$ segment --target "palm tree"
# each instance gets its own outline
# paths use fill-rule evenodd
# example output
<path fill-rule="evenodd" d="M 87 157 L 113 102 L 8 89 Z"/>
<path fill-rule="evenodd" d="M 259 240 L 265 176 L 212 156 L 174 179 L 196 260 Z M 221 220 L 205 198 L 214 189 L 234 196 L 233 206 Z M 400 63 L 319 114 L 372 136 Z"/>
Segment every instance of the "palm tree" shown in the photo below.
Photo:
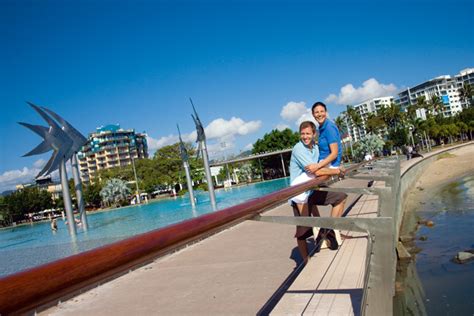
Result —
<path fill-rule="evenodd" d="M 346 126 L 344 118 L 340 115 L 335 119 L 335 123 L 339 129 L 342 135 L 343 134 L 347 132 L 347 126 Z"/>
<path fill-rule="evenodd" d="M 439 96 L 433 94 L 428 102 L 428 106 L 430 110 L 432 110 L 435 115 L 440 116 L 441 116 L 443 112 L 442 111 L 444 107 L 444 105 Z"/>
<path fill-rule="evenodd" d="M 474 104 L 473 95 L 474 97 L 474 90 L 471 85 L 466 82 L 464 82 L 463 87 L 459 89 L 460 96 L 462 100 L 469 104 L 469 106 L 473 106 Z"/>
<path fill-rule="evenodd" d="M 347 114 L 350 119 L 355 127 L 357 128 L 359 135 L 361 135 L 361 128 L 363 128 L 364 124 L 364 123 L 361 116 L 360 115 L 352 106 L 348 105 L 347 106 Z"/>
<path fill-rule="evenodd" d="M 368 133 L 376 134 L 380 131 L 385 127 L 385 123 L 383 119 L 379 116 L 378 116 L 373 113 L 369 113 L 367 117 L 366 124 L 366 129 Z"/>
<path fill-rule="evenodd" d="M 116 205 L 122 201 L 126 200 L 131 191 L 128 187 L 125 181 L 118 179 L 115 178 L 108 180 L 106 184 L 100 192 L 102 199 L 106 204 L 111 205 Z"/>
<path fill-rule="evenodd" d="M 399 127 L 399 126 L 402 122 L 404 118 L 404 114 L 401 110 L 401 106 L 394 103 L 392 103 L 387 107 L 383 107 L 385 108 L 380 109 L 379 113 L 381 118 L 383 119 L 389 128 L 390 129 L 395 129 Z"/>

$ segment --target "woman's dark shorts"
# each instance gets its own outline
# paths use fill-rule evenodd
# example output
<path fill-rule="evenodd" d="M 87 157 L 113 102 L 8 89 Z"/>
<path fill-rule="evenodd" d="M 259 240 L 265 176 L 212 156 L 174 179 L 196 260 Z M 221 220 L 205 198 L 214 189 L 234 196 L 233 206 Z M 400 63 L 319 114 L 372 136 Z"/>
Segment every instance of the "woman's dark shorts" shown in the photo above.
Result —
<path fill-rule="evenodd" d="M 332 205 L 333 207 L 339 204 L 347 198 L 347 194 L 342 192 L 338 192 L 322 191 L 317 190 L 313 191 L 308 200 L 308 205 Z M 297 226 L 295 236 L 299 240 L 304 240 L 312 236 L 313 236 L 313 231 L 312 227 Z M 298 214 L 298 211 L 296 210 L 295 214 Z M 297 206 L 292 206 L 295 208 Z"/>

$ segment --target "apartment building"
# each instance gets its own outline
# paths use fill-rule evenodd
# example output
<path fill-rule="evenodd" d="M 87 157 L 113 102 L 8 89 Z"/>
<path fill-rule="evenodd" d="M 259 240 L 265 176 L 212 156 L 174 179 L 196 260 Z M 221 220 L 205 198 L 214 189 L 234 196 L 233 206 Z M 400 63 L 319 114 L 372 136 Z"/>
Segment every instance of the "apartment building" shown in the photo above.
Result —
<path fill-rule="evenodd" d="M 353 105 L 354 110 L 361 116 L 363 124 L 359 129 L 348 116 L 346 112 L 341 113 L 343 120 L 347 123 L 347 127 L 349 135 L 353 141 L 357 141 L 364 137 L 366 134 L 365 124 L 369 114 L 371 113 L 377 115 L 381 108 L 388 107 L 394 100 L 393 96 L 387 96 L 385 97 L 373 98 L 365 101 L 359 104 Z"/>
<path fill-rule="evenodd" d="M 428 101 L 434 95 L 438 96 L 441 100 L 444 106 L 442 114 L 446 117 L 450 117 L 462 111 L 463 108 L 469 107 L 469 102 L 461 99 L 460 90 L 465 82 L 473 86 L 474 82 L 474 68 L 468 68 L 460 71 L 456 76 L 444 75 L 434 78 L 402 91 L 398 95 L 396 102 L 401 105 L 404 110 L 410 105 L 416 104 L 417 97 L 423 97 Z M 417 111 L 417 116 L 423 118 L 426 116 L 423 110 L 421 111 Z"/>
<path fill-rule="evenodd" d="M 90 134 L 86 143 L 78 154 L 79 166 L 82 181 L 87 183 L 92 182 L 97 178 L 100 170 L 116 167 L 122 167 L 132 164 L 132 160 L 137 159 L 148 158 L 148 148 L 146 138 L 146 134 L 142 133 L 136 133 L 134 129 L 123 129 L 117 124 L 98 127 L 95 132 Z"/>

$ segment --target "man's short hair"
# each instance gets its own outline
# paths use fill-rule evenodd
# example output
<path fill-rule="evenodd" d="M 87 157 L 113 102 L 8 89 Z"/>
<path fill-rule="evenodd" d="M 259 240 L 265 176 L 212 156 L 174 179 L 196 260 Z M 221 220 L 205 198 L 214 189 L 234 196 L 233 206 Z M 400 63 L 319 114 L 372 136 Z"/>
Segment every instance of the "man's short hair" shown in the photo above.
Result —
<path fill-rule="evenodd" d="M 313 104 L 311 112 L 313 113 L 315 108 L 318 106 L 322 106 L 325 110 L 327 113 L 327 108 L 325 104 L 322 102 L 319 101 Z"/>
<path fill-rule="evenodd" d="M 313 132 L 313 134 L 316 133 L 316 126 L 313 122 L 309 121 L 304 121 L 300 124 L 299 131 L 300 133 L 302 129 L 306 128 L 311 127 L 311 128 Z"/>

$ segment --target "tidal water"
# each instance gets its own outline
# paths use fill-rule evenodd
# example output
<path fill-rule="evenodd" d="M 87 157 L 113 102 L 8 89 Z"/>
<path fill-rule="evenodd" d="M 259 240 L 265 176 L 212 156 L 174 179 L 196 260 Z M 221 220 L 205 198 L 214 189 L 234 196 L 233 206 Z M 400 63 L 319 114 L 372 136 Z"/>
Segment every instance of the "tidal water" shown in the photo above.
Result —
<path fill-rule="evenodd" d="M 470 175 L 459 180 L 443 186 L 436 193 L 433 199 L 427 201 L 418 212 L 419 217 L 434 221 L 434 227 L 421 226 L 417 233 L 417 239 L 416 244 L 422 251 L 416 255 L 416 269 L 424 291 L 424 304 L 428 315 L 474 315 L 474 261 L 461 265 L 451 261 L 459 251 L 474 249 L 474 175 Z"/>

